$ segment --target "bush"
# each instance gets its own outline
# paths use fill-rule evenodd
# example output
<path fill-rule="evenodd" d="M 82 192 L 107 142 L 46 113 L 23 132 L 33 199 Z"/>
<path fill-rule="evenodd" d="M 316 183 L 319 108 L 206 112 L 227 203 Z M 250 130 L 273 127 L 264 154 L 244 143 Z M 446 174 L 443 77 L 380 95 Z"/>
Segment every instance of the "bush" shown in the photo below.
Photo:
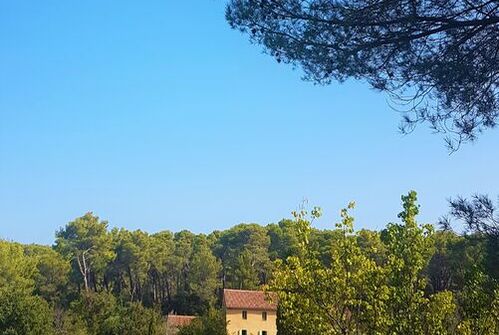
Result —
<path fill-rule="evenodd" d="M 214 310 L 210 310 L 204 315 L 194 320 L 191 324 L 180 329 L 178 335 L 227 335 L 226 328 L 226 323 L 224 314 L 220 311 Z"/>

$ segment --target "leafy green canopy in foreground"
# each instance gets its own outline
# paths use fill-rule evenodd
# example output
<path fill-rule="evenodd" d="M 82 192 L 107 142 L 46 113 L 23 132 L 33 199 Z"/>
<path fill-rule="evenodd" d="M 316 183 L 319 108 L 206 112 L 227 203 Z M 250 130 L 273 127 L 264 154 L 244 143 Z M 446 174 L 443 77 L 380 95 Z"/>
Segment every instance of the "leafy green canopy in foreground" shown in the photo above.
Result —
<path fill-rule="evenodd" d="M 497 275 L 497 243 L 490 243 L 495 235 L 478 231 L 463 237 L 451 231 L 434 231 L 430 225 L 418 225 L 416 221 L 418 211 L 415 192 L 404 196 L 400 224 L 390 224 L 380 232 L 366 230 L 354 231 L 351 208 L 342 211 L 342 220 L 333 231 L 313 229 L 305 211 L 294 213 L 294 218 L 263 226 L 255 224 L 241 224 L 224 231 L 216 231 L 208 235 L 182 231 L 177 233 L 161 232 L 154 234 L 123 229 L 109 229 L 106 222 L 89 213 L 69 223 L 58 232 L 54 247 L 29 245 L 0 241 L 0 334 L 15 335 L 145 335 L 165 334 L 164 315 L 170 313 L 199 315 L 198 320 L 183 330 L 184 334 L 224 334 L 223 314 L 218 313 L 221 287 L 255 289 L 266 285 L 280 296 L 279 332 L 286 335 L 313 334 L 497 334 L 499 306 Z M 322 212 L 316 207 L 311 213 L 312 218 L 318 218 Z"/>
<path fill-rule="evenodd" d="M 461 292 L 456 292 L 446 289 L 436 292 L 431 292 L 426 272 L 434 254 L 436 236 L 431 225 L 417 225 L 416 219 L 419 209 L 416 203 L 416 192 L 403 196 L 403 210 L 399 215 L 403 223 L 390 225 L 380 234 L 362 234 L 353 230 L 354 219 L 348 212 L 355 207 L 353 203 L 341 212 L 342 221 L 336 225 L 339 233 L 331 249 L 331 262 L 325 265 L 309 243 L 311 228 L 305 212 L 295 214 L 300 249 L 297 255 L 278 261 L 273 279 L 268 288 L 278 294 L 280 306 L 280 328 L 283 333 L 292 335 L 339 334 L 497 334 L 499 330 L 499 286 L 477 269 L 469 268 L 469 280 Z M 484 288 L 486 280 L 492 283 L 487 294 Z M 318 214 L 314 211 L 312 219 Z"/>

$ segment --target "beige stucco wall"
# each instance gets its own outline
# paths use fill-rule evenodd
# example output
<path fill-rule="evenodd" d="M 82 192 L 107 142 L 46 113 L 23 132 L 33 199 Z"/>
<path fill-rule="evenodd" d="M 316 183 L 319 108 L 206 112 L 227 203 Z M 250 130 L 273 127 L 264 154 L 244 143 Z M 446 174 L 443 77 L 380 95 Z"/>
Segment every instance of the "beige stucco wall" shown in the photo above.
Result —
<path fill-rule="evenodd" d="M 277 327 L 276 323 L 277 317 L 275 311 L 267 311 L 267 319 L 265 322 L 262 318 L 262 310 L 247 310 L 247 318 L 245 321 L 242 317 L 242 310 L 235 310 L 231 309 L 226 311 L 226 319 L 228 323 L 227 326 L 228 335 L 237 335 L 239 330 L 240 331 L 244 329 L 248 331 L 248 335 L 259 335 L 258 331 L 266 330 L 268 335 L 277 335 Z"/>

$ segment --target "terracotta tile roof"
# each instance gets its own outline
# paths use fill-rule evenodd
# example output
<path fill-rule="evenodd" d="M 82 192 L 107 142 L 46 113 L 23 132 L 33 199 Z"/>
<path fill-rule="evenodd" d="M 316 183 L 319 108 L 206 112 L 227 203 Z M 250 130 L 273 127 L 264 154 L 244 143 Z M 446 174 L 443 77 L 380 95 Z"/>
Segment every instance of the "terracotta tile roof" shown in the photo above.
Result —
<path fill-rule="evenodd" d="M 175 315 L 171 314 L 167 316 L 167 324 L 168 326 L 173 328 L 177 328 L 189 325 L 195 318 L 195 316 L 181 315 Z"/>
<path fill-rule="evenodd" d="M 224 293 L 223 302 L 225 307 L 229 309 L 238 309 L 261 310 L 270 310 L 274 311 L 277 310 L 277 303 L 269 301 L 267 295 L 262 291 L 237 290 L 229 289 L 224 289 Z"/>

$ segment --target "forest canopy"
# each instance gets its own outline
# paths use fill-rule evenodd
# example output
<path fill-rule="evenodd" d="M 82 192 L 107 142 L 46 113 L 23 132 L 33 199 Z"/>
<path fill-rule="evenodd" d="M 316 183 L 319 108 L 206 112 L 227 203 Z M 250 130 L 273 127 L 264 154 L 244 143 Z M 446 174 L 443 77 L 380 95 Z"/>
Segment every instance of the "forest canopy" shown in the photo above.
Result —
<path fill-rule="evenodd" d="M 90 212 L 72 221 L 57 231 L 54 246 L 26 245 L 0 240 L 0 333 L 12 335 L 65 334 L 107 334 L 144 335 L 165 334 L 165 315 L 170 313 L 198 315 L 197 320 L 181 334 L 224 333 L 224 319 L 220 312 L 220 293 L 223 288 L 272 290 L 280 297 L 278 328 L 281 334 L 365 334 L 380 333 L 429 334 L 496 334 L 499 329 L 499 289 L 497 267 L 499 257 L 496 236 L 477 230 L 461 235 L 449 230 L 435 230 L 432 225 L 418 224 L 417 219 L 419 208 L 415 191 L 403 197 L 399 223 L 389 223 L 382 231 L 354 230 L 354 219 L 350 214 L 353 204 L 341 211 L 341 221 L 329 229 L 321 230 L 313 227 L 311 223 L 322 215 L 319 208 L 294 212 L 292 218 L 264 226 L 256 224 L 239 224 L 229 229 L 208 234 L 195 234 L 190 231 L 149 233 L 109 227 L 109 223 Z"/>

